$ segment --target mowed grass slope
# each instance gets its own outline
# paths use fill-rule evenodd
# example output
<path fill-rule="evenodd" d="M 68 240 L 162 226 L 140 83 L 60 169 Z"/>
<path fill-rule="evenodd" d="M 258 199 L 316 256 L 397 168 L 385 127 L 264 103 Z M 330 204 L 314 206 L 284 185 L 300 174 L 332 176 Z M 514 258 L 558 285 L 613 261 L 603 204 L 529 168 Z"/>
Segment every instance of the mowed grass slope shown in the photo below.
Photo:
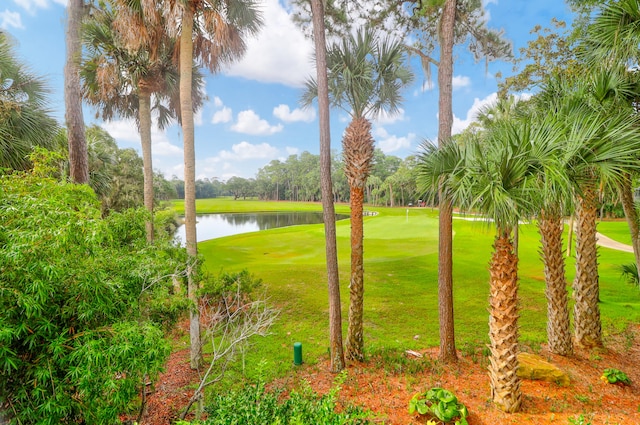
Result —
<path fill-rule="evenodd" d="M 247 365 L 264 359 L 267 363 L 267 370 L 275 376 L 292 367 L 292 346 L 294 342 L 302 342 L 305 362 L 314 362 L 328 352 L 328 307 L 325 258 L 324 227 L 320 224 L 276 229 L 200 242 L 198 251 L 205 257 L 205 266 L 209 272 L 248 270 L 263 281 L 265 291 L 271 302 L 281 310 L 280 316 L 269 337 L 256 340 L 246 355 Z M 438 345 L 437 256 L 437 211 L 426 208 L 398 208 L 368 207 L 378 212 L 377 216 L 365 218 L 365 346 L 369 353 L 385 349 L 417 349 Z M 454 219 L 454 285 L 456 332 L 458 347 L 469 344 L 478 346 L 488 342 L 488 265 L 492 250 L 493 228 L 485 223 Z M 546 305 L 543 269 L 539 254 L 539 236 L 535 225 L 522 225 L 520 232 L 520 336 L 522 342 L 535 347 L 546 340 Z M 601 309 L 605 331 L 618 329 L 629 321 L 640 321 L 640 292 L 620 279 L 619 265 L 633 260 L 632 254 L 600 248 Z M 346 332 L 349 294 L 349 219 L 337 222 L 338 256 L 339 256 L 344 328 Z M 235 209 L 226 200 L 219 205 L 227 211 L 247 212 L 243 207 L 255 205 L 246 201 L 236 201 Z M 259 203 L 262 211 L 287 210 L 277 207 L 292 203 Z M 567 258 L 567 278 L 570 286 L 574 273 L 573 258 Z M 320 204 L 303 204 L 303 209 L 320 210 Z M 216 212 L 216 201 L 209 200 L 207 212 Z M 340 205 L 336 209 L 348 213 L 348 206 Z M 247 366 L 247 374 L 252 375 L 251 368 Z M 615 225 L 626 226 L 623 221 Z"/>

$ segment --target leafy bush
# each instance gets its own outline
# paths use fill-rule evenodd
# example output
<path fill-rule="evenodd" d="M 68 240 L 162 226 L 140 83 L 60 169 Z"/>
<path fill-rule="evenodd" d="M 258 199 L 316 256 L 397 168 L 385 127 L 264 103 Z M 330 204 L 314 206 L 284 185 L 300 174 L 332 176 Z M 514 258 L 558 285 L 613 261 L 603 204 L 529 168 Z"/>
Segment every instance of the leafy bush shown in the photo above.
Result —
<path fill-rule="evenodd" d="M 574 418 L 569 418 L 567 422 L 571 425 L 591 425 L 591 421 L 586 418 L 582 413 L 578 417 Z"/>
<path fill-rule="evenodd" d="M 122 412 L 133 407 L 132 403 L 145 380 L 155 379 L 170 352 L 159 326 L 151 317 L 153 306 L 171 299 L 171 280 L 163 277 L 174 273 L 182 254 L 168 245 L 147 245 L 144 229 L 145 212 L 141 210 L 114 213 L 104 220 L 96 196 L 88 186 L 60 182 L 35 174 L 16 173 L 0 176 L 0 365 L 0 405 L 9 405 L 12 423 L 37 424 L 79 423 L 92 424 L 115 423 Z"/>
<path fill-rule="evenodd" d="M 628 283 L 634 286 L 640 286 L 640 280 L 639 276 L 638 269 L 635 263 L 626 263 L 628 264 L 623 264 L 619 266 L 620 271 L 623 279 Z"/>
<path fill-rule="evenodd" d="M 605 382 L 612 384 L 617 384 L 630 385 L 631 381 L 625 373 L 617 369 L 609 368 L 610 369 L 605 369 L 601 378 Z"/>
<path fill-rule="evenodd" d="M 249 273 L 246 269 L 241 270 L 243 271 L 230 273 L 226 272 L 221 272 L 218 277 L 205 279 L 201 291 L 201 296 L 211 299 L 218 299 L 230 293 L 240 293 L 249 297 L 253 291 L 262 285 L 262 280 Z"/>
<path fill-rule="evenodd" d="M 209 414 L 210 418 L 203 423 L 207 425 L 246 424 L 262 424 L 301 425 L 312 424 L 335 425 L 348 425 L 369 424 L 369 414 L 358 407 L 346 407 L 339 412 L 335 411 L 337 397 L 344 374 L 339 377 L 331 390 L 325 395 L 318 395 L 307 385 L 300 391 L 291 391 L 286 397 L 283 390 L 267 391 L 263 383 L 247 386 L 237 391 L 221 394 L 216 394 L 212 402 L 206 409 Z"/>
<path fill-rule="evenodd" d="M 421 415 L 429 415 L 436 418 L 443 423 L 455 423 L 455 425 L 468 425 L 467 419 L 468 413 L 467 409 L 463 404 L 459 403 L 457 397 L 450 391 L 440 388 L 433 388 L 427 391 L 418 393 L 414 395 L 409 404 L 409 413 L 413 414 L 417 412 Z"/>

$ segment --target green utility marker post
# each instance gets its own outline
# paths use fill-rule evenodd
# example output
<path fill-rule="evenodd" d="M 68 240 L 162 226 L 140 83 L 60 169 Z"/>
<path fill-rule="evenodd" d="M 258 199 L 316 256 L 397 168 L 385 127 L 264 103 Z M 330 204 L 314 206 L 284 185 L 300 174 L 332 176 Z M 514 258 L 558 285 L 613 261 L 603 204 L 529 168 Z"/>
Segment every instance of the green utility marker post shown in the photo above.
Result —
<path fill-rule="evenodd" d="M 294 349 L 294 365 L 301 365 L 302 363 L 302 343 L 298 342 L 296 342 L 293 347 Z"/>

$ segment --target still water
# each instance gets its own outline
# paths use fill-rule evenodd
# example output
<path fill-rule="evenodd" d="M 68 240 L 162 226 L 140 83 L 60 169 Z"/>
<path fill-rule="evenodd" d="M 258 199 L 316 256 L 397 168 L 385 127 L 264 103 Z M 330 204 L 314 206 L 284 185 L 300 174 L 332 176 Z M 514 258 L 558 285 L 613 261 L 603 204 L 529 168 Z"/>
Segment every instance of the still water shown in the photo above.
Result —
<path fill-rule="evenodd" d="M 281 227 L 306 224 L 317 224 L 323 222 L 322 212 L 274 212 L 272 213 L 245 213 L 209 214 L 197 215 L 196 219 L 197 237 L 198 242 L 221 237 Z M 184 243 L 185 237 L 185 226 L 181 225 L 176 231 L 175 237 L 182 243 Z M 336 220 L 348 218 L 348 215 L 344 215 L 336 214 Z"/>

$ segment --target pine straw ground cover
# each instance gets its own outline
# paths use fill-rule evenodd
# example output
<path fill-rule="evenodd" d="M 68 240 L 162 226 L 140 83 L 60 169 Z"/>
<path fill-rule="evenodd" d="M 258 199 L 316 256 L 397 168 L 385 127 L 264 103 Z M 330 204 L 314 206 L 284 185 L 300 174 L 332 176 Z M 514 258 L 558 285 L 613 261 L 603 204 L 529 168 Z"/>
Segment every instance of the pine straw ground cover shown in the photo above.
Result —
<path fill-rule="evenodd" d="M 437 362 L 437 349 L 422 350 L 423 358 L 410 357 L 402 353 L 379 353 L 364 363 L 350 365 L 339 398 L 340 405 L 353 404 L 364 406 L 372 411 L 376 422 L 392 425 L 425 424 L 427 419 L 408 415 L 408 402 L 414 393 L 436 386 L 450 389 L 470 411 L 469 424 L 474 425 L 505 424 L 569 424 L 582 414 L 585 424 L 640 424 L 640 325 L 631 325 L 622 333 L 607 337 L 605 349 L 578 350 L 573 357 L 567 358 L 549 354 L 544 346 L 536 352 L 570 374 L 571 386 L 561 387 L 553 383 L 525 380 L 522 384 L 524 399 L 522 412 L 514 414 L 504 414 L 491 404 L 487 370 L 487 359 L 481 347 L 464 347 L 459 351 L 460 363 L 453 366 L 446 366 Z M 179 411 L 190 397 L 192 390 L 189 384 L 197 381 L 198 373 L 189 370 L 188 350 L 178 350 L 172 354 L 165 373 L 160 378 L 148 400 L 148 409 L 142 424 L 154 425 L 169 424 L 176 419 Z M 331 387 L 336 376 L 328 372 L 328 360 L 311 365 L 303 365 L 285 377 L 273 382 L 272 386 L 296 387 L 306 380 L 318 393 L 326 393 Z M 614 368 L 624 371 L 632 381 L 630 386 L 606 384 L 600 379 L 603 369 Z"/>

